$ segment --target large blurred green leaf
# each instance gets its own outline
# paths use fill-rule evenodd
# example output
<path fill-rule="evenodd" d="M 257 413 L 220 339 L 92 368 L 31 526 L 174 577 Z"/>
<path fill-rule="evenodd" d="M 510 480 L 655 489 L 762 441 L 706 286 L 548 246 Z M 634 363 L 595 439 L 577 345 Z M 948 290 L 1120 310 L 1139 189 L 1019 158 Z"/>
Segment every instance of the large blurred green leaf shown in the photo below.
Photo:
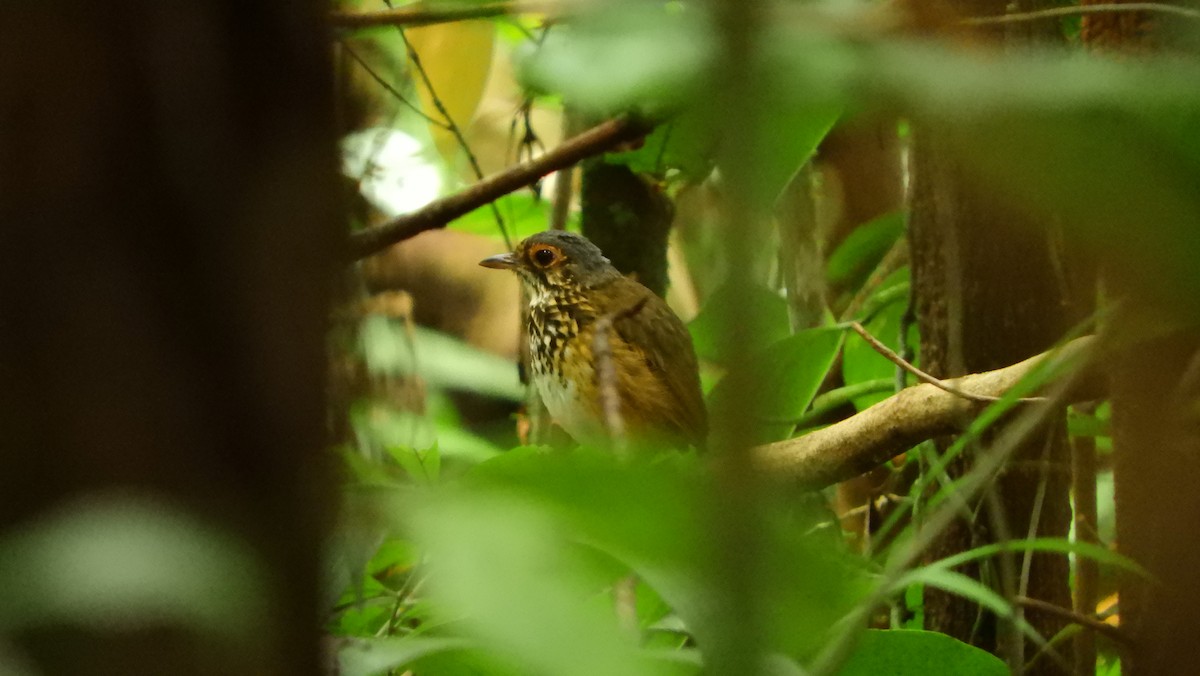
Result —
<path fill-rule="evenodd" d="M 937 632 L 909 630 L 867 630 L 860 640 L 856 650 L 838 673 L 841 676 L 946 676 L 968 675 L 975 676 L 1003 676 L 1010 673 L 1002 660 L 987 652 Z"/>
<path fill-rule="evenodd" d="M 472 646 L 471 642 L 461 638 L 439 637 L 409 636 L 350 641 L 338 651 L 339 673 L 343 676 L 372 676 L 405 666 L 422 658 L 440 653 L 461 651 Z"/>
<path fill-rule="evenodd" d="M 821 383 L 832 366 L 844 335 L 840 328 L 817 328 L 802 331 L 778 341 L 755 354 L 749 354 L 743 364 L 734 368 L 713 390 L 709 398 L 709 410 L 717 410 L 747 396 L 752 396 L 756 405 L 752 409 L 761 420 L 759 437 L 753 443 L 764 443 L 786 438 L 798 420 L 809 407 Z"/>
<path fill-rule="evenodd" d="M 257 636 L 266 617 L 266 582 L 260 561 L 245 544 L 174 506 L 143 496 L 113 494 L 82 499 L 0 538 L 0 580 L 6 581 L 0 612 L 0 633 L 33 626 L 69 624 L 104 630 L 172 626 L 244 640 Z"/>
<path fill-rule="evenodd" d="M 485 394 L 515 401 L 521 401 L 525 393 L 519 381 L 515 362 L 481 350 L 446 334 L 419 326 L 409 335 L 405 327 L 382 316 L 373 315 L 364 319 L 360 332 L 360 339 L 367 364 L 372 371 L 396 374 L 419 375 L 428 385 Z"/>
<path fill-rule="evenodd" d="M 655 129 L 636 150 L 608 154 L 605 159 L 609 163 L 625 165 L 636 172 L 663 177 L 669 170 L 676 170 L 683 182 L 698 182 L 710 175 L 713 165 L 714 138 L 709 117 L 693 107 L 681 113 Z"/>
<path fill-rule="evenodd" d="M 490 649 L 528 667 L 529 673 L 588 676 L 652 674 L 653 670 L 638 659 L 636 648 L 618 629 L 614 614 L 599 604 L 585 602 L 599 591 L 587 563 L 567 541 L 561 527 L 551 516 L 518 495 L 457 491 L 434 497 L 412 517 L 415 537 L 425 548 L 436 573 L 429 586 L 451 617 L 461 617 L 461 623 Z"/>
<path fill-rule="evenodd" d="M 731 303 L 741 303 L 749 306 L 749 312 L 760 319 L 760 323 L 764 330 L 760 333 L 746 336 L 739 346 L 743 354 L 760 350 L 787 337 L 791 331 L 786 300 L 778 293 L 760 286 L 751 287 L 740 294 L 734 294 L 728 286 L 721 286 L 712 293 L 688 327 L 698 356 L 725 365 L 740 355 L 722 355 L 719 350 L 720 322 L 722 317 L 729 316 L 729 309 Z"/>
<path fill-rule="evenodd" d="M 673 110 L 698 90 L 712 55 L 712 34 L 704 13 L 681 3 L 653 3 L 613 0 L 579 12 L 569 25 L 556 26 L 540 44 L 518 57 L 518 74 L 524 84 L 536 90 L 559 93 L 572 104 L 595 113 L 614 112 L 635 108 L 652 113 Z"/>
<path fill-rule="evenodd" d="M 547 516 L 554 515 L 572 539 L 604 552 L 630 567 L 672 607 L 702 649 L 717 642 L 714 633 L 724 626 L 716 620 L 723 611 L 713 605 L 717 587 L 728 582 L 714 577 L 717 543 L 712 542 L 708 516 L 719 507 L 710 503 L 709 477 L 693 456 L 681 455 L 639 459 L 624 465 L 608 454 L 582 451 L 565 456 L 525 452 L 478 465 L 470 477 L 480 487 L 531 500 Z M 810 534 L 816 515 L 804 510 L 792 496 L 758 516 L 766 542 L 757 566 L 760 575 L 753 583 L 763 599 L 764 641 L 769 649 L 801 659 L 817 648 L 836 619 L 844 614 L 865 589 L 865 578 L 837 540 L 820 533 Z"/>
<path fill-rule="evenodd" d="M 998 199 L 1062 224 L 1069 235 L 1100 254 L 1112 271 L 1193 314 L 1200 309 L 1200 280 L 1195 263 L 1200 257 L 1196 225 L 1200 218 L 1200 101 L 1200 68 L 1193 62 L 1171 59 L 1117 62 L 1092 55 L 1062 52 L 1007 51 L 1003 54 L 968 52 L 927 44 L 881 42 L 846 52 L 849 58 L 839 68 L 824 68 L 819 57 L 797 50 L 797 69 L 821 69 L 827 81 L 857 85 L 864 98 L 894 102 L 919 121 L 914 130 L 918 153 L 924 138 L 942 139 L 965 176 L 975 179 Z"/>

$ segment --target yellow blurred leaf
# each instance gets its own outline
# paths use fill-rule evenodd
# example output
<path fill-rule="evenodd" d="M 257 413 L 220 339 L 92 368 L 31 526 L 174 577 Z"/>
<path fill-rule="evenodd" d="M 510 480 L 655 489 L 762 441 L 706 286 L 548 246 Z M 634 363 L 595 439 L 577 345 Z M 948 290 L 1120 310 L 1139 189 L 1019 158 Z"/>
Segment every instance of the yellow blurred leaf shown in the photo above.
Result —
<path fill-rule="evenodd" d="M 435 93 L 449 116 L 461 129 L 465 129 L 473 116 L 482 96 L 491 67 L 495 29 L 491 21 L 463 21 L 410 29 L 406 32 L 410 43 L 417 54 Z M 439 127 L 430 127 L 439 153 L 453 165 L 460 150 L 452 133 Z M 418 75 L 415 78 L 423 107 L 435 119 L 439 117 L 431 92 Z"/>

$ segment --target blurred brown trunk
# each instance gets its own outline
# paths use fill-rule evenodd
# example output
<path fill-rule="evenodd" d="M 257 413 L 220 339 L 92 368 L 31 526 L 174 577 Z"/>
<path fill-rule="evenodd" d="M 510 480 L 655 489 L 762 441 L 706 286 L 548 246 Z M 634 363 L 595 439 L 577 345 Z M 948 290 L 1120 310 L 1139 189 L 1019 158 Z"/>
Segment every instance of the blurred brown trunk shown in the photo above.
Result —
<path fill-rule="evenodd" d="M 1122 577 L 1120 591 L 1120 624 L 1132 639 L 1132 650 L 1122 654 L 1122 673 L 1135 675 L 1194 674 L 1200 661 L 1200 614 L 1196 610 L 1200 605 L 1200 543 L 1193 533 L 1200 506 L 1200 435 L 1195 404 L 1200 393 L 1197 375 L 1200 337 L 1195 330 L 1133 344 L 1111 361 L 1118 550 L 1144 566 L 1154 578 L 1153 583 L 1131 574 Z"/>
<path fill-rule="evenodd" d="M 0 293 L 0 530 L 22 526 L 60 503 L 118 487 L 177 507 L 249 545 L 268 574 L 267 583 L 247 593 L 268 610 L 260 632 L 234 647 L 186 627 L 157 624 L 142 629 L 98 628 L 94 616 L 74 627 L 55 624 L 9 637 L 45 674 L 321 674 L 319 588 L 328 478 L 324 457 L 324 342 L 332 266 L 344 231 L 336 207 L 336 165 L 323 3 L 196 0 L 192 2 L 5 3 L 0 12 Z M 79 613 L 87 613 L 90 589 L 80 588 Z"/>
<path fill-rule="evenodd" d="M 1200 614 L 1196 610 L 1200 605 L 1200 544 L 1193 532 L 1200 505 L 1200 434 L 1195 403 L 1200 397 L 1200 333 L 1195 328 L 1163 331 L 1149 340 L 1137 335 L 1150 327 L 1195 326 L 1198 318 L 1175 306 L 1171 299 L 1149 298 L 1137 293 L 1137 280 L 1111 276 L 1107 284 L 1123 310 L 1112 319 L 1109 328 L 1123 347 L 1110 362 L 1113 415 L 1114 473 L 1118 550 L 1148 569 L 1154 582 L 1127 573 L 1120 580 L 1120 623 L 1131 639 L 1131 647 L 1122 653 L 1121 672 L 1131 676 L 1195 673 L 1200 660 Z M 1107 57 L 1145 56 L 1177 47 L 1181 22 L 1148 12 L 1090 14 L 1082 19 L 1081 38 L 1086 47 Z M 1096 0 L 1083 0 L 1084 5 L 1097 4 Z"/>

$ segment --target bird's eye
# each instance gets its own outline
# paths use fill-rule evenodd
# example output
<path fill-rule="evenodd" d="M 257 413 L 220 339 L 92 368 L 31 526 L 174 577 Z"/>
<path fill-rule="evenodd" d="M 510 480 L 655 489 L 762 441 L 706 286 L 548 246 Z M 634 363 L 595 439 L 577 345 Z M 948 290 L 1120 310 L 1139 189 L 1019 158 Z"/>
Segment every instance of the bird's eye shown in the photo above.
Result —
<path fill-rule="evenodd" d="M 546 267 L 555 262 L 557 258 L 557 254 L 552 248 L 546 247 L 542 247 L 534 250 L 533 255 L 534 262 L 541 267 Z"/>

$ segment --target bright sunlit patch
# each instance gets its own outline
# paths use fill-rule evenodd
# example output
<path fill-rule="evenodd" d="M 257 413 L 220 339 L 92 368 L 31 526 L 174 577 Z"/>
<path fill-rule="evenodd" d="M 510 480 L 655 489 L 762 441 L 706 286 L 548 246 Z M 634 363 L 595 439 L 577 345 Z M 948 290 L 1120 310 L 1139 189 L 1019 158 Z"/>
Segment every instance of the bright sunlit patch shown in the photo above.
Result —
<path fill-rule="evenodd" d="M 377 127 L 352 134 L 343 139 L 342 145 L 344 174 L 359 181 L 360 192 L 373 206 L 389 216 L 393 216 L 413 211 L 427 204 L 440 195 L 444 182 L 439 165 L 429 157 L 420 141 L 405 132 Z"/>

